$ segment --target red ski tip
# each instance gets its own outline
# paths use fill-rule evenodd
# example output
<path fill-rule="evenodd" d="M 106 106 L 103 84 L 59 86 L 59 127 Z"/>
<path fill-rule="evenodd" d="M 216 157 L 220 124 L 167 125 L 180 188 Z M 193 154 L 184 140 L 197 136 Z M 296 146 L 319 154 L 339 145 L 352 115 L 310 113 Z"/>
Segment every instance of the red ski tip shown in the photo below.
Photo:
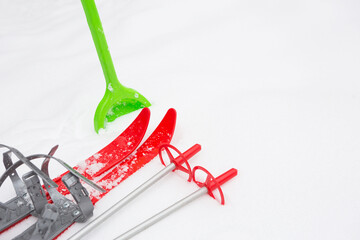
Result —
<path fill-rule="evenodd" d="M 137 117 L 132 123 L 126 130 L 126 135 L 122 134 L 107 146 L 102 156 L 101 163 L 99 160 L 96 162 L 104 164 L 104 167 L 100 168 L 98 171 L 93 173 L 93 177 L 97 177 L 111 168 L 123 160 L 133 152 L 137 148 L 144 136 L 148 126 L 150 118 L 150 108 L 143 108 Z M 109 154 L 105 154 L 111 150 L 112 152 Z M 116 156 L 116 159 L 113 158 Z"/>

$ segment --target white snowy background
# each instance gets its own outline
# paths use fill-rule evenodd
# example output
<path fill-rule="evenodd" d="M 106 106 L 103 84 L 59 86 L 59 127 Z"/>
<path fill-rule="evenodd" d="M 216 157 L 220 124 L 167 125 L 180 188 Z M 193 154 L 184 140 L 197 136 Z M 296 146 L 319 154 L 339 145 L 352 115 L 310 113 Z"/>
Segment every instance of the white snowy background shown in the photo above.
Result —
<path fill-rule="evenodd" d="M 190 161 L 192 166 L 201 165 L 208 168 L 215 176 L 234 166 L 239 170 L 239 176 L 223 186 L 227 204 L 223 206 L 208 196 L 204 196 L 138 235 L 134 239 L 210 240 L 225 239 L 267 240 L 292 239 L 360 239 L 360 23 L 360 0 L 247 1 L 225 0 L 179 0 L 98 0 L 97 5 L 119 79 L 125 85 L 139 91 L 151 101 L 152 117 L 146 137 L 153 131 L 169 107 L 174 107 L 178 113 L 177 125 L 172 143 L 183 151 L 196 143 L 202 144 L 202 151 Z M 105 82 L 83 11 L 80 0 L 0 0 L 0 142 L 20 149 L 24 154 L 47 153 L 54 144 L 61 144 L 56 156 L 72 165 L 90 156 L 105 146 L 123 131 L 137 115 L 139 111 L 120 118 L 110 124 L 104 133 L 97 135 L 93 129 L 93 115 L 105 89 Z M 170 174 L 88 235 L 86 239 L 111 239 L 198 188 L 177 174 Z M 155 159 L 121 184 L 96 205 L 95 217 L 162 168 L 159 159 Z M 11 239 L 33 223 L 35 218 L 31 218 L 0 235 L 0 239 Z M 1 187 L 0 202 L 15 196 L 9 180 Z M 83 225 L 76 224 L 57 239 L 67 239 Z M 51 175 L 55 176 L 64 170 L 58 165 L 50 163 Z"/>

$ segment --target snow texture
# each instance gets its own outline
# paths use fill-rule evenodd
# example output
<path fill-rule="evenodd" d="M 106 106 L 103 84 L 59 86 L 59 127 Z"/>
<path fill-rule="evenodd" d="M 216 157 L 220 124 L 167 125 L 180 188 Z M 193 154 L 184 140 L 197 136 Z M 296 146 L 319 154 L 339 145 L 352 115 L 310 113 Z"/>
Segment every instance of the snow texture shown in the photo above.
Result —
<path fill-rule="evenodd" d="M 268 240 L 339 239 L 360 240 L 360 147 L 360 14 L 360 0 L 266 1 L 208 0 L 162 1 L 98 0 L 97 3 L 110 50 L 119 79 L 122 84 L 138 91 L 151 101 L 151 120 L 146 137 L 154 130 L 168 108 L 173 107 L 178 111 L 178 120 L 172 144 L 184 151 L 196 143 L 202 144 L 202 151 L 190 161 L 191 166 L 202 165 L 216 176 L 233 166 L 239 170 L 239 176 L 223 186 L 226 204 L 222 206 L 206 195 L 138 235 L 134 239 L 210 240 L 227 239 Z M 26 154 L 45 153 L 56 144 L 61 145 L 56 156 L 73 165 L 99 151 L 121 133 L 135 118 L 139 111 L 124 116 L 111 123 L 98 136 L 93 129 L 93 118 L 96 107 L 107 88 L 82 8 L 80 0 L 1 0 L 0 5 L 0 142 L 17 148 Z M 112 239 L 198 188 L 173 172 L 88 235 L 86 240 Z M 123 182 L 96 204 L 95 211 L 96 217 L 162 168 L 159 159 L 155 159 Z M 0 240 L 11 239 L 32 224 L 35 218 L 29 218 L 14 228 L 1 234 Z M 10 181 L 6 181 L 0 190 L 0 201 L 9 200 L 14 194 Z M 83 224 L 75 224 L 57 239 L 65 240 L 78 230 Z M 50 173 L 53 177 L 65 170 L 58 165 L 50 162 Z M 21 167 L 20 172 L 25 173 L 27 167 Z M 104 182 L 105 187 L 112 184 Z"/>

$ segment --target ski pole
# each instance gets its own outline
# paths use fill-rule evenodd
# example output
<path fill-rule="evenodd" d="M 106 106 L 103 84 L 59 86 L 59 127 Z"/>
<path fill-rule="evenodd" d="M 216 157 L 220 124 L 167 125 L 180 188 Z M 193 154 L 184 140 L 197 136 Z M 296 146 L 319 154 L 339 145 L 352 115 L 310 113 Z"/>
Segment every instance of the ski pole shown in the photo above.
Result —
<path fill-rule="evenodd" d="M 192 147 L 183 153 L 182 153 L 174 147 L 168 144 L 166 144 L 159 148 L 160 158 L 161 162 L 165 165 L 162 157 L 162 149 L 165 149 L 170 159 L 171 163 L 169 164 L 163 169 L 141 185 L 126 196 L 120 200 L 114 205 L 96 218 L 69 238 L 68 240 L 79 240 L 87 234 L 94 228 L 99 225 L 115 213 L 120 209 L 147 189 L 173 170 L 181 170 L 189 173 L 189 181 L 191 181 L 191 169 L 187 161 L 191 157 L 201 150 L 201 146 L 198 144 L 196 144 Z M 179 155 L 175 160 L 169 149 L 170 148 L 176 151 Z M 181 166 L 185 162 L 187 169 Z"/>
<path fill-rule="evenodd" d="M 215 178 L 205 169 L 201 167 L 195 167 L 193 171 L 194 173 L 198 168 L 204 171 L 208 174 L 208 178 L 205 183 L 202 184 L 194 180 L 201 188 L 184 198 L 148 219 L 131 229 L 114 239 L 115 240 L 127 240 L 156 223 L 177 210 L 198 198 L 203 195 L 207 193 L 214 198 L 212 191 L 218 188 L 221 196 L 221 203 L 224 204 L 224 197 L 220 185 L 221 185 L 237 175 L 237 170 L 233 168 L 224 173 L 216 178 Z"/>

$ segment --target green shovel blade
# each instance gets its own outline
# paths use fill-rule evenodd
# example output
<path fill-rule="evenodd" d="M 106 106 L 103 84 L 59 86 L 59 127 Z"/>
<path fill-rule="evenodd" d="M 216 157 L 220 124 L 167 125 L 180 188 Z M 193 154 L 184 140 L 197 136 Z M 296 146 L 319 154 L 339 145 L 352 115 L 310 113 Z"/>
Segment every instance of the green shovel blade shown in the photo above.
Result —
<path fill-rule="evenodd" d="M 98 12 L 94 0 L 81 0 L 83 7 L 91 33 L 104 74 L 106 82 L 106 91 L 96 110 L 94 118 L 94 123 L 95 131 L 98 133 L 101 128 L 105 128 L 107 122 L 113 121 L 118 117 L 134 111 L 151 105 L 149 101 L 142 95 L 138 92 L 130 88 L 128 88 L 120 84 L 118 80 L 108 47 Z"/>
<path fill-rule="evenodd" d="M 106 123 L 113 121 L 118 117 L 137 110 L 141 108 L 148 107 L 151 105 L 147 99 L 135 90 L 129 88 L 125 88 L 120 91 L 114 92 L 115 91 L 106 90 L 105 94 L 98 106 L 95 113 L 94 121 L 94 125 L 96 132 L 105 127 Z"/>

